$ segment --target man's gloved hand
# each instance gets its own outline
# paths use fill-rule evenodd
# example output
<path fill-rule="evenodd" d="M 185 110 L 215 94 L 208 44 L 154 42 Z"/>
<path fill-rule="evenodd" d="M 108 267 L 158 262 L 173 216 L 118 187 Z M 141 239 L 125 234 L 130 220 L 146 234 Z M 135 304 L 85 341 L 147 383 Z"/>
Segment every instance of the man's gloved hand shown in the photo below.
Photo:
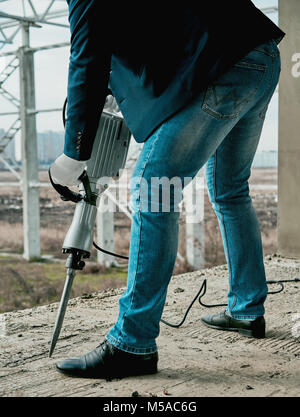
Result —
<path fill-rule="evenodd" d="M 66 186 L 72 186 L 80 184 L 79 178 L 83 172 L 88 161 L 78 161 L 72 158 L 71 158 L 64 154 L 62 154 L 53 163 L 50 168 L 50 172 L 52 179 L 54 183 Z"/>
<path fill-rule="evenodd" d="M 116 114 L 120 113 L 120 110 L 117 103 L 115 99 L 112 95 L 108 95 L 105 102 L 104 109 Z"/>

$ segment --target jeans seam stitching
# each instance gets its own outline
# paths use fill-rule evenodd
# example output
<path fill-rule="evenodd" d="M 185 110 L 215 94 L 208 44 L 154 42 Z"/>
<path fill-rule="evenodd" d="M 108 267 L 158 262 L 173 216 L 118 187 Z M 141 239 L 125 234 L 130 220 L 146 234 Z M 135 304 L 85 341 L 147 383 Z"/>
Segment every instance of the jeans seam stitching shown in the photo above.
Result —
<path fill-rule="evenodd" d="M 217 203 L 217 199 L 216 182 L 216 177 L 217 157 L 217 150 L 215 151 L 214 166 L 214 174 L 213 178 L 214 182 L 214 198 L 221 214 L 221 222 L 223 226 L 224 232 L 225 241 L 226 245 L 226 249 L 228 257 L 228 261 L 229 277 L 230 290 L 232 290 L 232 275 L 231 277 L 232 272 L 230 258 L 228 245 L 227 236 L 225 225 L 223 217 L 223 213 L 221 212 L 219 203 Z M 234 296 L 234 301 L 232 306 L 230 310 L 230 313 L 236 302 L 236 296 Z"/>
<path fill-rule="evenodd" d="M 275 46 L 278 49 L 278 47 L 276 41 L 273 39 L 272 39 L 266 43 L 271 44 L 272 48 L 272 52 L 269 52 L 265 50 L 261 49 L 260 48 L 259 46 L 254 48 L 254 50 L 265 54 L 272 57 L 275 57 L 279 55 L 278 50 L 276 50 L 275 51 Z"/>
<path fill-rule="evenodd" d="M 270 91 L 272 86 L 272 82 L 274 77 L 274 66 L 275 60 L 279 55 L 273 56 L 272 54 L 272 70 L 270 78 L 270 80 L 267 87 L 265 91 L 265 95 L 268 95 Z M 267 106 L 268 108 L 268 105 Z"/>
<path fill-rule="evenodd" d="M 240 61 L 237 63 L 233 65 L 236 67 L 245 68 L 249 69 L 253 69 L 259 71 L 263 71 L 265 72 L 267 70 L 267 66 L 265 65 L 258 64 L 252 63 L 245 61 Z"/>
<path fill-rule="evenodd" d="M 209 91 L 211 91 L 211 85 L 207 90 L 204 98 L 204 102 L 202 107 L 203 111 L 204 111 L 209 114 L 213 117 L 219 120 L 232 119 L 237 119 L 241 114 L 244 110 L 248 103 L 253 99 L 256 94 L 266 75 L 267 71 L 267 65 L 266 68 L 263 72 L 263 75 L 258 83 L 256 87 L 250 94 L 247 99 L 246 99 L 241 103 L 243 103 L 243 107 L 236 113 L 229 115 L 224 115 L 212 109 L 207 103 L 207 96 Z M 273 69 L 274 65 L 272 65 L 272 76 L 273 74 Z M 274 61 L 272 57 L 273 62 L 274 64 Z M 271 79 L 272 80 L 273 76 Z"/>
<path fill-rule="evenodd" d="M 224 235 L 226 244 L 226 249 L 228 257 L 228 261 L 229 277 L 230 290 L 232 291 L 232 272 L 230 256 L 228 244 L 227 233 L 225 225 L 223 213 L 221 211 L 219 205 L 219 209 L 221 214 L 221 220 L 223 227 L 224 231 Z M 234 295 L 234 299 L 232 304 L 229 310 L 230 312 L 231 313 L 236 303 L 236 295 Z"/>
<path fill-rule="evenodd" d="M 275 58 L 277 57 L 272 57 L 272 71 L 270 79 L 270 82 L 268 88 L 266 92 L 266 94 L 270 92 L 269 91 L 271 90 L 272 83 L 274 76 L 274 70 Z"/>
<path fill-rule="evenodd" d="M 270 53 L 264 50 L 258 48 L 254 48 L 254 50 L 262 53 L 271 57 L 274 57 L 274 54 L 272 53 Z"/>

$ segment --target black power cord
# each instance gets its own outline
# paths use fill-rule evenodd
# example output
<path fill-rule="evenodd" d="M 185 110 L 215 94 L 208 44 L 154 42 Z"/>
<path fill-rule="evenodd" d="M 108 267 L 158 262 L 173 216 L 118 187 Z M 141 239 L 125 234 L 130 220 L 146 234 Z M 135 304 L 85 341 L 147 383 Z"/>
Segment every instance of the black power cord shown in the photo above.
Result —
<path fill-rule="evenodd" d="M 197 299 L 197 297 L 199 302 L 203 307 L 210 308 L 223 306 L 227 306 L 227 304 L 211 304 L 209 305 L 202 302 L 202 298 L 205 294 L 207 289 L 207 281 L 208 280 L 204 279 L 199 291 L 190 304 L 187 309 L 182 320 L 177 324 L 173 324 L 161 319 L 161 322 L 171 327 L 178 328 L 183 324 L 190 310 L 194 303 Z M 277 294 L 283 291 L 284 287 L 283 283 L 292 282 L 300 282 L 300 278 L 292 278 L 294 279 L 281 280 L 275 281 L 277 280 L 270 280 L 265 282 L 269 285 L 280 285 L 280 289 L 276 291 L 268 292 L 268 294 Z"/>
<path fill-rule="evenodd" d="M 200 305 L 206 308 L 211 308 L 223 306 L 227 306 L 227 304 L 204 304 L 202 301 L 203 296 L 206 294 L 207 286 L 207 281 L 208 280 L 204 279 L 200 288 L 198 292 L 188 307 L 184 315 L 182 320 L 177 324 L 173 324 L 166 321 L 162 319 L 160 321 L 165 324 L 169 326 L 174 328 L 178 328 L 184 323 L 189 312 L 196 300 L 198 299 Z M 276 291 L 270 291 L 266 294 L 277 294 L 283 291 L 284 287 L 283 283 L 292 282 L 300 282 L 300 278 L 296 278 L 292 279 L 282 280 L 275 281 L 277 280 L 270 280 L 266 281 L 267 284 L 272 285 L 279 285 L 280 289 Z M 105 250 L 98 246 L 93 240 L 93 246 L 98 250 L 106 254 L 114 256 L 120 258 L 129 260 L 128 256 L 118 254 Z M 67 98 L 64 103 L 63 110 L 62 115 L 63 113 L 63 121 L 64 127 L 66 122 L 65 112 L 66 114 Z"/>
<path fill-rule="evenodd" d="M 128 256 L 116 254 L 112 252 L 105 250 L 100 247 L 93 241 L 93 246 L 98 250 L 106 254 L 107 254 L 120 258 L 125 259 L 129 259 L 129 257 Z"/>
<path fill-rule="evenodd" d="M 174 324 L 166 321 L 163 319 L 159 320 L 163 323 L 171 327 L 175 328 L 179 328 L 185 321 L 190 310 L 197 299 L 198 299 L 200 305 L 206 308 L 212 308 L 224 306 L 227 306 L 227 304 L 206 304 L 201 300 L 206 293 L 207 289 L 207 279 L 204 279 L 200 288 L 198 292 L 188 307 L 182 319 L 178 324 Z M 275 291 L 268 291 L 267 295 L 274 294 L 278 294 L 284 290 L 284 283 L 291 282 L 300 282 L 300 278 L 296 278 L 292 279 L 282 280 L 275 281 L 277 280 L 269 280 L 265 282 L 269 285 L 278 285 L 280 286 L 279 290 Z M 107 254 L 119 257 L 125 259 L 129 259 L 129 257 L 115 254 L 111 252 L 105 250 L 101 248 L 93 242 L 93 245 L 99 250 Z"/>

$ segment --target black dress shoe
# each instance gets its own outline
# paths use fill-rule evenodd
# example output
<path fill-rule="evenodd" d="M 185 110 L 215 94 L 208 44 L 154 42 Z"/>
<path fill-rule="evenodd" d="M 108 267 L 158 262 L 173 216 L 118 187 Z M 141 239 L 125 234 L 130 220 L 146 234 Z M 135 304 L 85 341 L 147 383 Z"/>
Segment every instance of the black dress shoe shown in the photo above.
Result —
<path fill-rule="evenodd" d="M 217 329 L 224 330 L 233 331 L 237 331 L 241 334 L 245 336 L 257 338 L 265 338 L 265 321 L 263 316 L 261 316 L 256 319 L 252 321 L 248 320 L 238 320 L 231 317 L 227 315 L 225 311 L 221 313 L 212 315 L 208 315 L 201 318 L 201 320 L 206 326 Z"/>
<path fill-rule="evenodd" d="M 57 370 L 65 374 L 70 376 L 90 378 L 103 378 L 107 379 L 114 378 L 121 378 L 127 376 L 150 374 L 157 373 L 158 352 L 147 354 L 134 354 L 123 351 L 115 347 L 106 340 L 92 351 L 80 357 L 67 359 L 59 362 L 56 365 Z"/>

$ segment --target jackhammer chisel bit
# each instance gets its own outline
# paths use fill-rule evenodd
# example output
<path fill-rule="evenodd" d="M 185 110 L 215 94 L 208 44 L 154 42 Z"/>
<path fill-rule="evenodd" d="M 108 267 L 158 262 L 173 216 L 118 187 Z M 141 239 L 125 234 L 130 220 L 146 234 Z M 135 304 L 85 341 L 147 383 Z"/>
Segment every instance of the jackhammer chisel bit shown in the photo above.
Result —
<path fill-rule="evenodd" d="M 70 294 L 74 278 L 77 270 L 82 270 L 85 265 L 84 261 L 81 260 L 81 257 L 85 255 L 80 251 L 72 251 L 69 255 L 66 262 L 66 266 L 67 270 L 65 283 L 59 306 L 55 324 L 49 351 L 49 357 L 51 357 L 56 345 L 62 326 Z"/>
<path fill-rule="evenodd" d="M 50 347 L 49 356 L 50 358 L 55 348 L 56 344 L 56 343 L 59 337 L 64 318 L 67 307 L 68 300 L 69 298 L 72 285 L 75 275 L 75 270 L 71 268 L 68 268 L 64 287 L 57 315 L 53 333 Z"/>

